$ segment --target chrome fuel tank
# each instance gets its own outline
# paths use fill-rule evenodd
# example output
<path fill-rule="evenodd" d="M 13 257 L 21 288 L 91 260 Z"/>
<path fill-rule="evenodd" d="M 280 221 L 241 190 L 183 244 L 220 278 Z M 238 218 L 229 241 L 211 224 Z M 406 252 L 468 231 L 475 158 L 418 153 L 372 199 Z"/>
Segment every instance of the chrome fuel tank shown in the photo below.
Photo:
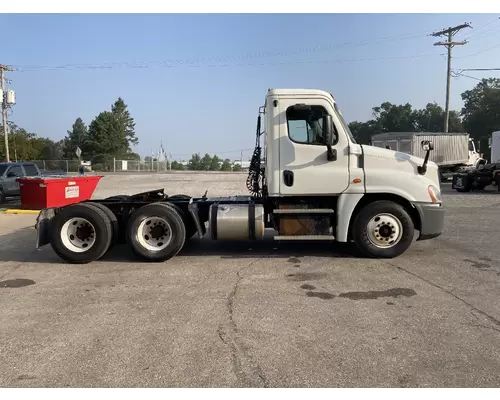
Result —
<path fill-rule="evenodd" d="M 209 213 L 209 237 L 213 240 L 259 240 L 263 238 L 265 227 L 265 215 L 263 205 L 251 203 L 249 204 L 214 204 L 210 206 Z"/>

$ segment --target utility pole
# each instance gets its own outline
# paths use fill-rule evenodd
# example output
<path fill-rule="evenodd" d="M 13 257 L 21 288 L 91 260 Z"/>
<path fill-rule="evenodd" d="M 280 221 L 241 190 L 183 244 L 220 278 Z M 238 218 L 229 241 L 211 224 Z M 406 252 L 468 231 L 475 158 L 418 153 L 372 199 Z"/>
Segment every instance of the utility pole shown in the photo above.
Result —
<path fill-rule="evenodd" d="M 9 148 L 8 143 L 7 120 L 7 98 L 5 88 L 5 71 L 14 71 L 10 67 L 0 64 L 0 74 L 1 88 L 1 92 L 2 100 L 1 98 L 2 116 L 2 121 L 4 134 L 5 152 L 5 158 L 6 162 L 10 162 Z"/>
<path fill-rule="evenodd" d="M 447 79 L 446 92 L 445 111 L 444 132 L 448 134 L 449 112 L 450 84 L 451 76 L 451 62 L 452 48 L 457 45 L 465 45 L 468 41 L 457 42 L 453 42 L 453 36 L 461 30 L 465 28 L 472 28 L 469 23 L 464 23 L 464 24 L 453 27 L 448 28 L 431 34 L 431 36 L 437 37 L 442 36 L 446 36 L 448 41 L 442 42 L 438 42 L 434 43 L 434 46 L 443 46 L 447 47 Z"/>

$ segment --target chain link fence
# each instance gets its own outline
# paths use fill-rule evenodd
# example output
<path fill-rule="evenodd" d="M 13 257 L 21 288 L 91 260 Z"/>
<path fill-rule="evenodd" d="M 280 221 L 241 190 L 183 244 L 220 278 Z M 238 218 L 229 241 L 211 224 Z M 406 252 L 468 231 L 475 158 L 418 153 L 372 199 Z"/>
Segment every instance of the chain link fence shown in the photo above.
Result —
<path fill-rule="evenodd" d="M 102 172 L 126 172 L 130 173 L 139 172 L 165 172 L 171 170 L 171 166 L 169 161 L 160 161 L 126 160 L 110 159 L 88 165 L 84 164 L 85 171 Z M 79 173 L 80 161 L 76 160 L 32 160 L 44 174 L 68 174 Z M 239 171 L 244 171 L 248 170 L 249 162 L 243 162 L 235 161 L 231 167 L 234 172 Z M 187 161 L 174 161 L 174 169 L 179 170 L 181 164 L 183 170 L 187 170 Z M 239 166 L 237 171 L 235 166 Z"/>
<path fill-rule="evenodd" d="M 152 161 L 130 160 L 118 160 L 114 159 L 112 163 L 113 167 L 112 171 L 115 172 L 164 172 L 170 170 L 170 163 L 166 161 Z"/>
<path fill-rule="evenodd" d="M 96 163 L 89 166 L 84 165 L 86 171 L 105 172 L 164 172 L 170 170 L 170 163 L 166 161 L 152 161 L 130 160 L 120 160 L 112 159 L 110 160 L 106 160 L 100 163 Z M 33 161 L 43 173 L 59 174 L 72 173 L 78 173 L 80 162 L 77 160 L 33 160 Z"/>
<path fill-rule="evenodd" d="M 59 173 L 77 173 L 80 163 L 78 160 L 34 160 L 31 162 L 35 163 L 42 172 Z"/>

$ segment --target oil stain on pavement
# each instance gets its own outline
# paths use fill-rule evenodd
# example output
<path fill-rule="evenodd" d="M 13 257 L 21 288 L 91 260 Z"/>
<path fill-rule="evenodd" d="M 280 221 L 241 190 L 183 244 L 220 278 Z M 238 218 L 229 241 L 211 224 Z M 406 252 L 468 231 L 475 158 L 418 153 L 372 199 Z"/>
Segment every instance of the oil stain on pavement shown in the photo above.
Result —
<path fill-rule="evenodd" d="M 18 288 L 35 284 L 35 281 L 28 279 L 12 279 L 10 280 L 0 281 L 0 288 Z"/>
<path fill-rule="evenodd" d="M 383 297 L 391 297 L 395 298 L 400 296 L 407 297 L 411 297 L 417 294 L 413 289 L 403 288 L 394 288 L 383 291 L 376 291 L 354 292 L 348 292 L 339 294 L 339 297 L 348 299 L 353 300 L 370 300 L 377 299 Z"/>

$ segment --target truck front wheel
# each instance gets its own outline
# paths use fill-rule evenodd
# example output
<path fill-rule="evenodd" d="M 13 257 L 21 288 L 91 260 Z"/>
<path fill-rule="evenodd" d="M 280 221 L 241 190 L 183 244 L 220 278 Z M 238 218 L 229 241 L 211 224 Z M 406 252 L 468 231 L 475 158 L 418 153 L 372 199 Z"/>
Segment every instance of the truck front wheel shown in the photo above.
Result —
<path fill-rule="evenodd" d="M 401 205 L 391 201 L 381 200 L 368 204 L 359 212 L 355 218 L 353 226 L 353 237 L 356 247 L 366 256 L 376 258 L 394 258 L 404 253 L 412 243 L 414 235 L 414 224 L 411 217 L 405 209 Z"/>

